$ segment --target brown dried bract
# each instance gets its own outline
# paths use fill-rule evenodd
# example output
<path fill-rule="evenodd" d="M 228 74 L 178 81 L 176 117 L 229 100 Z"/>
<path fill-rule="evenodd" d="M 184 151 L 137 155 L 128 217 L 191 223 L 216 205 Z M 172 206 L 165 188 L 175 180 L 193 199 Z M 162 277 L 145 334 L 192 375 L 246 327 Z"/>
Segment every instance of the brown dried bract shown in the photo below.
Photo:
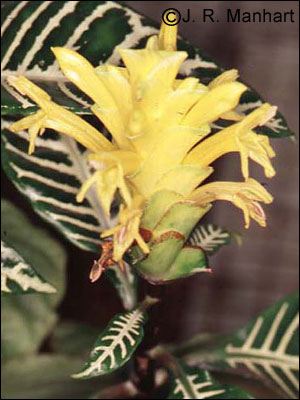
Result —
<path fill-rule="evenodd" d="M 92 283 L 96 282 L 101 276 L 103 271 L 108 267 L 115 264 L 115 262 L 112 257 L 113 249 L 113 242 L 111 241 L 107 241 L 102 243 L 101 248 L 102 246 L 102 251 L 101 255 L 99 259 L 94 261 L 89 277 Z"/>

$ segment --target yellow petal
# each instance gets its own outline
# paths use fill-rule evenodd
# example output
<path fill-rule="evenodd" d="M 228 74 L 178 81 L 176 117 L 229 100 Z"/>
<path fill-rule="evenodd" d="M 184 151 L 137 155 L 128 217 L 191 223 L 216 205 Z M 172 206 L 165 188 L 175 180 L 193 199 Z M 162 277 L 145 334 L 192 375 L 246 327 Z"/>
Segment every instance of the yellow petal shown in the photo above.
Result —
<path fill-rule="evenodd" d="M 172 88 L 175 78 L 182 63 L 187 56 L 187 52 L 175 52 L 142 50 L 121 49 L 120 53 L 125 64 L 129 72 L 135 101 L 141 109 L 147 112 L 148 119 L 157 118 L 162 105 L 161 101 L 163 100 Z"/>
<path fill-rule="evenodd" d="M 105 108 L 112 109 L 116 108 L 116 105 L 110 93 L 97 75 L 95 69 L 85 58 L 75 51 L 61 47 L 53 47 L 52 50 L 58 62 L 61 69 L 66 77 L 91 98 L 96 103 L 100 106 Z"/>
<path fill-rule="evenodd" d="M 90 187 L 90 186 L 96 182 L 100 179 L 102 179 L 102 171 L 96 171 L 93 175 L 86 180 L 81 187 L 76 197 L 77 202 L 82 202 L 84 199 L 86 195 L 86 193 Z"/>
<path fill-rule="evenodd" d="M 99 170 L 94 173 L 82 186 L 76 198 L 78 202 L 82 202 L 90 186 L 96 183 L 96 188 L 99 199 L 104 210 L 107 215 L 111 214 L 110 213 L 110 209 L 116 190 L 119 189 L 125 203 L 129 206 L 131 205 L 131 195 L 128 188 L 123 176 L 122 168 L 118 165 L 115 165 L 104 170 Z"/>
<path fill-rule="evenodd" d="M 233 110 L 231 110 L 221 115 L 220 118 L 227 120 L 236 121 L 241 121 L 243 118 L 243 116 L 235 111 Z"/>
<path fill-rule="evenodd" d="M 199 140 L 210 132 L 209 126 L 203 126 L 203 129 L 193 129 L 182 126 L 177 126 L 177 127 L 166 129 L 160 133 L 160 135 L 156 137 L 156 142 L 152 143 L 152 147 L 147 149 L 147 155 L 144 160 L 142 167 L 139 172 L 139 173 L 132 177 L 132 181 L 135 185 L 145 197 L 150 196 L 157 182 L 170 168 L 180 164 L 187 153 Z"/>
<path fill-rule="evenodd" d="M 116 151 L 96 153 L 89 154 L 88 159 L 92 161 L 97 161 L 97 162 L 106 164 L 108 166 L 113 165 L 120 164 L 122 168 L 125 175 L 129 175 L 135 173 L 139 168 L 142 160 L 136 153 L 129 151 L 120 150 L 116 150 Z"/>
<path fill-rule="evenodd" d="M 158 38 L 159 45 L 159 49 L 162 50 L 172 51 L 176 51 L 177 47 L 176 45 L 177 41 L 177 24 L 175 24 L 175 21 L 179 18 L 177 18 L 176 14 L 174 14 L 174 25 L 172 26 L 166 24 L 162 21 L 160 30 Z"/>
<path fill-rule="evenodd" d="M 35 146 L 35 141 L 39 133 L 42 134 L 44 130 L 45 118 L 45 113 L 41 110 L 38 111 L 38 112 L 32 115 L 30 115 L 10 125 L 9 129 L 13 132 L 17 132 L 28 129 L 29 136 L 30 140 L 28 153 L 31 154 L 34 152 Z"/>
<path fill-rule="evenodd" d="M 208 86 L 210 90 L 216 87 L 225 83 L 232 82 L 233 82 L 239 77 L 238 72 L 236 69 L 232 69 L 224 72 L 211 81 Z"/>
<path fill-rule="evenodd" d="M 276 174 L 269 159 L 275 155 L 275 154 L 269 143 L 269 138 L 255 133 L 251 129 L 265 122 L 275 114 L 276 108 L 266 104 L 244 117 L 242 121 L 232 125 L 218 133 L 203 141 L 188 154 L 183 161 L 183 164 L 191 164 L 203 167 L 209 165 L 218 158 L 227 153 L 240 151 L 243 177 L 248 178 L 249 174 L 248 158 L 249 158 L 261 165 L 264 169 L 267 177 L 271 177 Z"/>
<path fill-rule="evenodd" d="M 191 109 L 183 120 L 182 124 L 189 126 L 193 126 L 197 127 L 203 124 L 212 122 L 219 118 L 223 114 L 235 108 L 236 107 L 243 92 L 247 91 L 247 87 L 241 83 L 237 82 L 232 82 L 228 83 L 225 83 L 216 87 L 200 98 L 200 99 Z"/>
<path fill-rule="evenodd" d="M 132 94 L 128 74 L 125 73 L 126 69 L 110 65 L 105 65 L 96 68 L 95 71 L 105 86 L 112 96 L 114 100 L 117 105 L 125 125 L 127 124 L 129 114 L 132 110 Z"/>
<path fill-rule="evenodd" d="M 160 190 L 169 190 L 180 194 L 183 196 L 187 196 L 209 176 L 213 171 L 213 169 L 209 167 L 205 168 L 200 168 L 195 166 L 187 165 L 179 165 L 168 170 L 157 183 L 153 191 L 154 193 Z"/>
<path fill-rule="evenodd" d="M 232 202 L 234 205 L 242 210 L 244 214 L 246 229 L 249 225 L 249 216 L 258 222 L 261 226 L 265 226 L 265 215 L 258 201 L 268 204 L 272 202 L 273 198 L 272 197 L 263 186 L 253 179 L 250 178 L 245 180 L 245 182 L 215 182 L 209 183 L 198 188 L 189 196 L 189 199 L 196 202 L 201 205 L 204 205 L 216 200 L 223 200 Z"/>
<path fill-rule="evenodd" d="M 149 37 L 147 41 L 146 46 L 145 48 L 149 50 L 159 50 L 158 37 L 157 35 L 152 35 L 154 36 Z"/>

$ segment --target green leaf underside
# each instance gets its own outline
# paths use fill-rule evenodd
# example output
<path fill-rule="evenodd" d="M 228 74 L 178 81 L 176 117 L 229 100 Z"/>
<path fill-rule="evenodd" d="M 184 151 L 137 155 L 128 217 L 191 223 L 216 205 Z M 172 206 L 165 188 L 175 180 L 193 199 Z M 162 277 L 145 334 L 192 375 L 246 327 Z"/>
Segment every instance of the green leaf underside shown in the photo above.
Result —
<path fill-rule="evenodd" d="M 99 327 L 89 325 L 72 321 L 62 321 L 56 326 L 51 338 L 51 342 L 54 353 L 73 356 L 82 356 L 89 353 L 99 334 Z M 79 368 L 82 366 L 80 364 Z"/>
<path fill-rule="evenodd" d="M 133 310 L 125 313 L 115 315 L 110 322 L 107 327 L 97 340 L 93 347 L 89 360 L 80 373 L 73 375 L 74 378 L 86 379 L 101 375 L 107 374 L 112 372 L 123 366 L 131 357 L 142 340 L 144 333 L 143 327 L 147 320 L 147 316 L 144 307 L 141 305 Z"/>
<path fill-rule="evenodd" d="M 298 398 L 299 394 L 299 294 L 298 292 L 282 300 L 277 303 L 272 307 L 266 310 L 244 328 L 234 334 L 227 337 L 215 350 L 211 350 L 207 359 L 206 354 L 201 352 L 197 355 L 196 350 L 194 345 L 193 353 L 183 356 L 184 359 L 194 364 L 196 363 L 208 365 L 219 370 L 223 370 L 238 373 L 245 374 L 261 380 L 289 398 Z"/>
<path fill-rule="evenodd" d="M 11 293 L 18 294 L 39 292 L 44 293 L 55 293 L 55 288 L 44 280 L 14 249 L 3 241 L 1 241 L 1 293 Z"/>
<path fill-rule="evenodd" d="M 49 2 L 36 1 L 22 2 L 16 1 L 2 7 L 2 33 L 3 37 L 2 64 L 2 105 L 1 109 L 3 114 L 29 114 L 36 111 L 36 106 L 27 98 L 19 94 L 7 84 L 7 76 L 23 74 L 43 88 L 52 96 L 53 100 L 77 113 L 90 114 L 90 100 L 65 79 L 61 73 L 50 49 L 51 46 L 62 46 L 75 49 L 86 58 L 95 66 L 104 63 L 119 64 L 120 58 L 117 47 L 134 48 L 144 46 L 147 38 L 157 32 L 158 24 L 117 2 L 93 1 Z M 189 58 L 185 63 L 180 72 L 182 76 L 190 75 L 198 77 L 203 83 L 207 84 L 224 70 L 186 40 L 180 39 L 177 47 L 188 52 Z M 282 115 L 278 112 L 276 117 L 264 127 L 257 129 L 260 133 L 275 137 L 288 136 L 292 135 Z M 262 100 L 254 90 L 249 89 L 242 97 L 238 110 L 246 114 L 262 104 Z M 218 130 L 222 123 L 221 119 L 213 126 Z"/>
<path fill-rule="evenodd" d="M 6 399 L 85 399 L 90 398 L 94 392 L 104 388 L 109 385 L 114 384 L 114 377 L 110 376 L 102 377 L 93 381 L 77 381 L 72 379 L 70 375 L 79 368 L 82 363 L 82 358 L 73 356 L 46 354 L 42 354 L 8 361 L 2 368 L 1 381 L 1 398 Z"/>
<path fill-rule="evenodd" d="M 198 368 L 186 365 L 181 362 L 177 364 L 177 368 L 170 371 L 171 385 L 170 393 L 167 399 L 250 399 L 252 397 L 239 388 L 227 385 L 221 385 L 213 378 L 209 372 Z"/>
<path fill-rule="evenodd" d="M 189 237 L 187 244 L 196 246 L 200 246 L 208 255 L 214 254 L 222 246 L 230 244 L 233 236 L 233 233 L 222 228 L 218 226 L 211 224 L 206 225 L 198 224 L 194 229 Z"/>
<path fill-rule="evenodd" d="M 52 285 L 57 289 L 56 293 L 50 294 L 34 293 L 25 295 L 12 295 L 2 296 L 1 303 L 1 351 L 3 361 L 15 357 L 29 355 L 37 351 L 45 337 L 49 334 L 50 330 L 54 327 L 57 317 L 55 310 L 64 295 L 65 283 L 65 275 L 64 275 L 66 259 L 65 254 L 61 246 L 55 241 L 43 230 L 33 227 L 27 218 L 15 206 L 3 199 L 1 205 L 1 237 L 5 237 L 6 242 L 10 245 L 13 243 L 14 249 L 26 259 L 30 265 L 34 265 L 36 271 Z"/>

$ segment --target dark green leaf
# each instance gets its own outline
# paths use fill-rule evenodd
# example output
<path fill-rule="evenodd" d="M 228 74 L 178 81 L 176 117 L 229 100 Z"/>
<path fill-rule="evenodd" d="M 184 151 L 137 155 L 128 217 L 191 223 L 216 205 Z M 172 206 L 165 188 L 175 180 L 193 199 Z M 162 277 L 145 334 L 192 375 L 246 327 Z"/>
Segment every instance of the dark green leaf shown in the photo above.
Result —
<path fill-rule="evenodd" d="M 196 367 L 185 365 L 184 363 L 178 362 L 175 369 L 173 367 L 170 373 L 171 387 L 168 399 L 247 399 L 254 398 L 239 388 L 227 385 L 222 385 L 215 380 L 208 371 L 202 370 Z"/>

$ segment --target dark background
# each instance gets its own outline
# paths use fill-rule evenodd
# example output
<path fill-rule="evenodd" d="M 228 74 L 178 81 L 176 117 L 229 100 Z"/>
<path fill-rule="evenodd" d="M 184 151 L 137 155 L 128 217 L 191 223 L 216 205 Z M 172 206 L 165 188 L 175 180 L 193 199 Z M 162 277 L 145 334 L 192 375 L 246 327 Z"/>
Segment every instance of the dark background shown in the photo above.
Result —
<path fill-rule="evenodd" d="M 228 203 L 217 202 L 206 220 L 241 232 L 244 238 L 242 247 L 235 245 L 222 249 L 211 261 L 215 274 L 205 276 L 201 274 L 167 286 L 165 304 L 162 310 L 162 339 L 168 341 L 185 339 L 196 333 L 205 331 L 216 332 L 233 330 L 244 324 L 261 310 L 298 287 L 298 144 L 288 139 L 271 140 L 278 157 L 273 161 L 277 174 L 272 180 L 266 180 L 260 167 L 251 164 L 251 175 L 260 181 L 267 182 L 269 191 L 274 195 L 275 201 L 265 208 L 269 225 L 264 229 L 252 222 L 249 231 L 245 230 L 241 212 Z M 220 16 L 220 23 L 180 23 L 179 33 L 227 68 L 237 68 L 242 79 L 257 90 L 271 104 L 277 105 L 286 118 L 291 129 L 298 135 L 299 102 L 298 59 L 298 1 L 278 1 L 187 1 L 183 2 L 153 1 L 127 1 L 126 4 L 159 22 L 163 10 L 174 7 L 184 12 L 189 7 L 195 20 L 199 20 L 203 8 L 213 8 L 216 16 Z M 112 286 L 104 278 L 93 285 L 89 283 L 88 275 L 94 255 L 79 250 L 68 243 L 55 231 L 39 219 L 32 211 L 30 206 L 2 173 L 2 194 L 28 213 L 33 222 L 48 229 L 63 243 L 68 252 L 68 290 L 60 309 L 61 317 L 92 323 L 103 327 L 114 313 L 121 311 L 121 304 Z M 270 12 L 295 10 L 295 23 L 225 23 L 226 8 L 254 11 L 265 9 Z M 241 180 L 239 157 L 227 155 L 215 165 L 218 171 L 215 179 Z"/>

